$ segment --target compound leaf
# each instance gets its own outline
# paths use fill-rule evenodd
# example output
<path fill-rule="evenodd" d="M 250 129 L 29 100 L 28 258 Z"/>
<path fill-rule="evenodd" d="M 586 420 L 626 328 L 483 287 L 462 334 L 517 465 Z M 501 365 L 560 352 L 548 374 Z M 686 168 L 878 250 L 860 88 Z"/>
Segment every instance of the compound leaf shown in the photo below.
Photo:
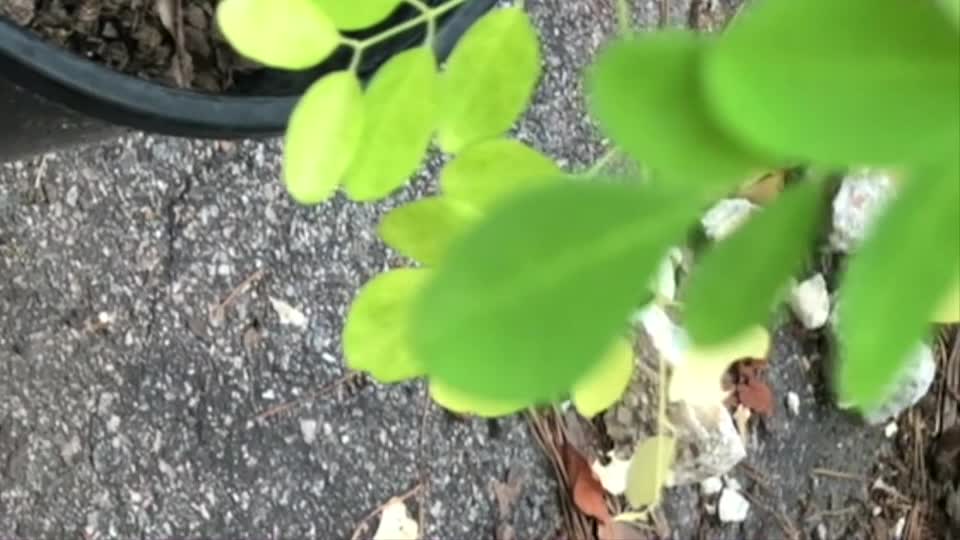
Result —
<path fill-rule="evenodd" d="M 313 0 L 330 18 L 337 28 L 344 30 L 357 30 L 371 27 L 387 18 L 398 7 L 402 0 Z"/>
<path fill-rule="evenodd" d="M 473 227 L 454 244 L 421 295 L 415 309 L 414 348 L 431 378 L 466 393 L 491 400 L 518 401 L 526 404 L 555 399 L 570 391 L 575 382 L 585 375 L 621 333 L 630 312 L 646 289 L 647 277 L 652 274 L 668 246 L 685 232 L 697 209 L 684 194 L 667 192 L 650 186 L 639 187 L 608 183 L 578 183 L 559 181 L 521 193 L 497 206 L 486 220 Z"/>
<path fill-rule="evenodd" d="M 437 75 L 434 54 L 428 47 L 420 47 L 396 55 L 380 68 L 368 87 L 364 97 L 365 117 L 363 143 L 353 159 L 344 181 L 345 191 L 350 198 L 359 201 L 367 201 L 384 197 L 403 184 L 415 173 L 424 157 L 435 126 L 434 92 Z"/>
<path fill-rule="evenodd" d="M 631 38 L 614 43 L 601 52 L 587 79 L 589 102 L 592 111 L 606 134 L 635 159 L 650 166 L 668 180 L 690 185 L 702 185 L 721 188 L 741 182 L 754 171 L 763 168 L 765 160 L 748 152 L 713 123 L 700 92 L 699 62 L 705 39 L 689 31 L 671 30 Z"/>
<path fill-rule="evenodd" d="M 949 171 L 922 171 L 901 184 L 901 192 L 874 226 L 850 264 L 842 282 L 839 309 L 839 332 L 841 359 L 839 366 L 839 390 L 842 401 L 865 408 L 872 408 L 888 395 L 895 378 L 912 351 L 929 330 L 930 316 L 954 284 L 960 270 L 960 176 L 955 166 Z"/>
<path fill-rule="evenodd" d="M 707 345 L 715 344 L 733 336 L 754 324 L 761 324 L 766 321 L 793 273 L 799 270 L 808 253 L 819 223 L 822 196 L 819 183 L 808 181 L 787 190 L 770 206 L 762 210 L 728 238 L 714 246 L 703 258 L 691 276 L 686 296 L 686 325 L 695 343 Z"/>
<path fill-rule="evenodd" d="M 425 265 L 434 265 L 440 262 L 453 239 L 477 219 L 475 213 L 452 202 L 443 196 L 418 200 L 395 209 L 384 216 L 377 232 L 386 244 L 400 253 Z"/>
<path fill-rule="evenodd" d="M 364 121 L 363 94 L 358 80 L 352 72 L 342 71 L 325 76 L 310 87 L 295 108 L 288 124 L 285 139 L 283 175 L 288 192 L 300 204 L 318 204 L 332 195 L 361 144 Z"/>
<path fill-rule="evenodd" d="M 514 139 L 493 139 L 471 145 L 465 149 L 444 167 L 440 179 L 441 187 L 445 194 L 450 198 L 480 210 L 488 209 L 505 196 L 525 188 L 537 185 L 548 179 L 552 180 L 561 175 L 562 171 L 552 160 L 530 147 Z"/>
<path fill-rule="evenodd" d="M 538 38 L 530 19 L 520 6 L 491 11 L 475 23 L 460 40 L 452 52 L 440 79 L 440 114 L 438 136 L 440 146 L 447 152 L 456 153 L 471 143 L 497 136 L 507 131 L 528 103 L 540 75 L 540 55 Z"/>
<path fill-rule="evenodd" d="M 340 43 L 341 37 L 332 21 L 314 0 L 222 0 L 217 6 L 217 23 L 224 35 L 237 52 L 264 65 L 277 68 L 296 70 L 305 69 L 318 64 L 330 55 Z"/>
<path fill-rule="evenodd" d="M 414 297 L 429 274 L 425 269 L 396 269 L 376 276 L 361 289 L 351 306 L 343 332 L 343 344 L 346 363 L 349 368 L 368 372 L 377 380 L 384 383 L 396 382 L 419 376 L 423 373 L 419 363 L 414 361 L 409 344 L 410 308 Z"/>
<path fill-rule="evenodd" d="M 761 1 L 742 15 L 704 56 L 705 93 L 719 122 L 756 149 L 792 158 L 803 158 L 830 165 L 845 165 L 853 163 L 896 164 L 955 152 L 960 145 L 960 49 L 956 32 L 935 1 L 875 0 Z"/>
<path fill-rule="evenodd" d="M 626 339 L 619 339 L 611 350 L 579 380 L 575 383 L 571 392 L 571 400 L 581 415 L 588 418 L 592 417 L 607 409 L 619 400 L 629 385 L 634 365 L 634 355 L 632 346 Z"/>

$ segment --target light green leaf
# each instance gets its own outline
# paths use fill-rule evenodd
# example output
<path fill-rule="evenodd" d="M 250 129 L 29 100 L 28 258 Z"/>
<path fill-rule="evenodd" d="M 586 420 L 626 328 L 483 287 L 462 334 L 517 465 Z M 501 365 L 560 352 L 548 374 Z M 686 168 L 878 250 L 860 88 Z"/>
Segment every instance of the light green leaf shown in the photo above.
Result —
<path fill-rule="evenodd" d="M 942 324 L 949 324 L 960 323 L 960 275 L 958 275 L 953 285 L 941 301 L 931 321 Z M 959 264 L 957 274 L 960 274 L 960 266 Z"/>
<path fill-rule="evenodd" d="M 475 23 L 459 41 L 450 56 L 440 80 L 440 120 L 438 136 L 439 143 L 446 152 L 457 153 L 471 143 L 497 136 L 507 131 L 526 106 L 540 77 L 540 53 L 537 35 L 526 13 L 519 6 L 491 11 Z"/>
<path fill-rule="evenodd" d="M 938 0 L 946 14 L 948 19 L 960 30 L 960 0 Z"/>
<path fill-rule="evenodd" d="M 449 411 L 462 414 L 469 414 L 488 418 L 506 416 L 526 408 L 527 402 L 513 402 L 506 400 L 487 399 L 470 394 L 449 386 L 438 380 L 431 380 L 429 384 L 429 394 L 434 401 Z"/>
<path fill-rule="evenodd" d="M 314 0 L 222 0 L 217 6 L 217 24 L 229 42 L 237 52 L 262 64 L 271 67 L 295 70 L 305 69 L 318 64 L 330 55 L 340 43 L 341 37 L 333 23 Z"/>
<path fill-rule="evenodd" d="M 842 401 L 865 408 L 872 408 L 886 397 L 895 378 L 912 351 L 928 332 L 931 315 L 953 285 L 960 272 L 960 177 L 954 164 L 949 175 L 942 171 L 927 171 L 911 176 L 901 185 L 902 191 L 874 226 L 850 264 L 844 277 L 840 294 L 839 329 L 841 360 L 839 364 L 839 392 Z"/>
<path fill-rule="evenodd" d="M 423 371 L 419 363 L 414 360 L 409 344 L 410 310 L 415 295 L 429 275 L 429 271 L 422 269 L 396 269 L 376 276 L 360 290 L 350 309 L 343 332 L 343 345 L 346 364 L 351 369 L 369 372 L 374 378 L 383 383 L 397 382 L 422 375 Z"/>
<path fill-rule="evenodd" d="M 876 0 L 761 1 L 742 15 L 704 56 L 704 78 L 706 94 L 718 121 L 756 149 L 793 158 L 803 158 L 830 165 L 845 165 L 853 163 L 896 164 L 941 155 L 955 155 L 960 143 L 960 45 L 955 31 L 934 1 Z"/>
<path fill-rule="evenodd" d="M 285 139 L 283 175 L 288 192 L 300 204 L 318 204 L 332 195 L 360 145 L 364 122 L 363 95 L 359 82 L 352 72 L 342 71 L 325 76 L 310 87 L 295 108 L 288 124 Z"/>
<path fill-rule="evenodd" d="M 441 188 L 448 197 L 478 209 L 485 210 L 504 197 L 520 190 L 532 187 L 562 175 L 561 169 L 549 158 L 519 141 L 512 139 L 493 139 L 469 146 L 444 167 L 440 179 Z"/>
<path fill-rule="evenodd" d="M 385 215 L 380 224 L 378 234 L 386 244 L 400 253 L 425 265 L 434 265 L 440 262 L 445 254 L 450 243 L 465 229 L 477 219 L 476 213 L 450 201 L 445 197 L 441 196 L 422 199 L 397 208 Z"/>
<path fill-rule="evenodd" d="M 571 400 L 576 408 L 583 417 L 590 418 L 609 408 L 619 400 L 629 385 L 634 365 L 634 355 L 631 343 L 624 339 L 618 339 L 612 349 L 578 381 L 574 384 L 571 394 Z"/>
<path fill-rule="evenodd" d="M 357 30 L 371 27 L 387 18 L 398 7 L 402 0 L 313 0 L 331 19 L 337 28 L 344 30 Z M 271 0 L 276 4 L 276 0 Z"/>
<path fill-rule="evenodd" d="M 699 62 L 705 39 L 689 31 L 669 30 L 635 37 L 614 43 L 601 53 L 589 74 L 587 82 L 591 109 L 606 134 L 635 159 L 650 166 L 667 179 L 687 185 L 705 185 L 717 189 L 742 183 L 753 172 L 764 168 L 768 161 L 749 152 L 715 125 L 707 111 L 700 91 Z"/>
<path fill-rule="evenodd" d="M 559 181 L 522 193 L 497 206 L 486 220 L 471 228 L 451 249 L 415 305 L 414 348 L 431 378 L 461 391 L 487 399 L 530 403 L 552 400 L 570 391 L 574 383 L 586 374 L 625 327 L 628 315 L 645 293 L 646 283 L 669 245 L 683 235 L 697 208 L 685 194 L 620 184 Z"/>
<path fill-rule="evenodd" d="M 676 449 L 676 442 L 671 436 L 657 435 L 646 439 L 637 445 L 628 470 L 626 494 L 627 499 L 631 507 L 638 508 L 653 506 L 657 505 L 661 498 L 662 490 L 674 461 Z"/>
<path fill-rule="evenodd" d="M 428 47 L 421 47 L 398 54 L 381 67 L 367 89 L 364 98 L 366 117 L 362 145 L 351 163 L 344 184 L 347 195 L 355 200 L 366 201 L 381 198 L 402 185 L 415 173 L 424 157 L 435 126 L 435 113 L 434 92 L 437 75 L 434 54 Z"/>
<path fill-rule="evenodd" d="M 685 322 L 695 343 L 707 345 L 716 344 L 734 336 L 753 325 L 766 322 L 792 274 L 800 269 L 810 250 L 819 222 L 822 197 L 819 182 L 807 181 L 787 190 L 770 206 L 762 210 L 729 237 L 712 248 L 697 265 L 690 279 L 685 300 L 686 307 Z"/>

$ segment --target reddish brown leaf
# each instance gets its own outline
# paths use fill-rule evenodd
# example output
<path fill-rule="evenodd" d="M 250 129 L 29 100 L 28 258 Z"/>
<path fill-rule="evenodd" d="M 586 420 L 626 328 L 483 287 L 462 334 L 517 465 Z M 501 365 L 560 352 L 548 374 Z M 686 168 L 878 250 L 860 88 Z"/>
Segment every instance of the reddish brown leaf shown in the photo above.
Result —
<path fill-rule="evenodd" d="M 773 415 L 774 404 L 774 400 L 772 391 L 766 383 L 759 379 L 751 379 L 750 382 L 739 384 L 736 391 L 738 399 L 740 403 L 754 412 L 769 416 Z"/>
<path fill-rule="evenodd" d="M 573 502 L 582 513 L 596 519 L 602 523 L 610 522 L 611 517 L 606 506 L 605 493 L 601 483 L 594 474 L 585 458 L 569 444 L 564 446 L 564 463 L 568 474 Z"/>

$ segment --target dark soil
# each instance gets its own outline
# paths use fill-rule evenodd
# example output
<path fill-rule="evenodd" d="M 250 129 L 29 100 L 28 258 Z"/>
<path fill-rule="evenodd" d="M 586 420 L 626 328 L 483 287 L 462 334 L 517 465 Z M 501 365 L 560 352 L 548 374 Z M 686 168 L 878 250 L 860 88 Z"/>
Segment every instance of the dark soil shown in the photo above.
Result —
<path fill-rule="evenodd" d="M 121 72 L 179 87 L 220 93 L 232 85 L 236 73 L 260 68 L 237 56 L 226 43 L 214 24 L 214 11 L 216 0 L 0 0 L 0 14 L 30 29 L 49 41 Z"/>

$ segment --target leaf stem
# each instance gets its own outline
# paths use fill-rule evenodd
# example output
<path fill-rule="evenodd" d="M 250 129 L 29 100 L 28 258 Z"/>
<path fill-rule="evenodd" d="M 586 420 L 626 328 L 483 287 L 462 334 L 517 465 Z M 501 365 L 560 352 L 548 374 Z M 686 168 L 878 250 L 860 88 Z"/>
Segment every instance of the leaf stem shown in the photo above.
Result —
<path fill-rule="evenodd" d="M 617 0 L 617 16 L 620 34 L 624 36 L 630 33 L 631 29 L 630 12 L 630 8 L 627 0 Z"/>
<path fill-rule="evenodd" d="M 436 25 L 436 18 L 431 16 L 427 20 L 427 30 L 424 45 L 430 45 L 433 41 Z M 419 10 L 421 16 L 431 13 L 430 7 L 425 4 L 422 0 L 405 0 L 412 6 Z"/>

